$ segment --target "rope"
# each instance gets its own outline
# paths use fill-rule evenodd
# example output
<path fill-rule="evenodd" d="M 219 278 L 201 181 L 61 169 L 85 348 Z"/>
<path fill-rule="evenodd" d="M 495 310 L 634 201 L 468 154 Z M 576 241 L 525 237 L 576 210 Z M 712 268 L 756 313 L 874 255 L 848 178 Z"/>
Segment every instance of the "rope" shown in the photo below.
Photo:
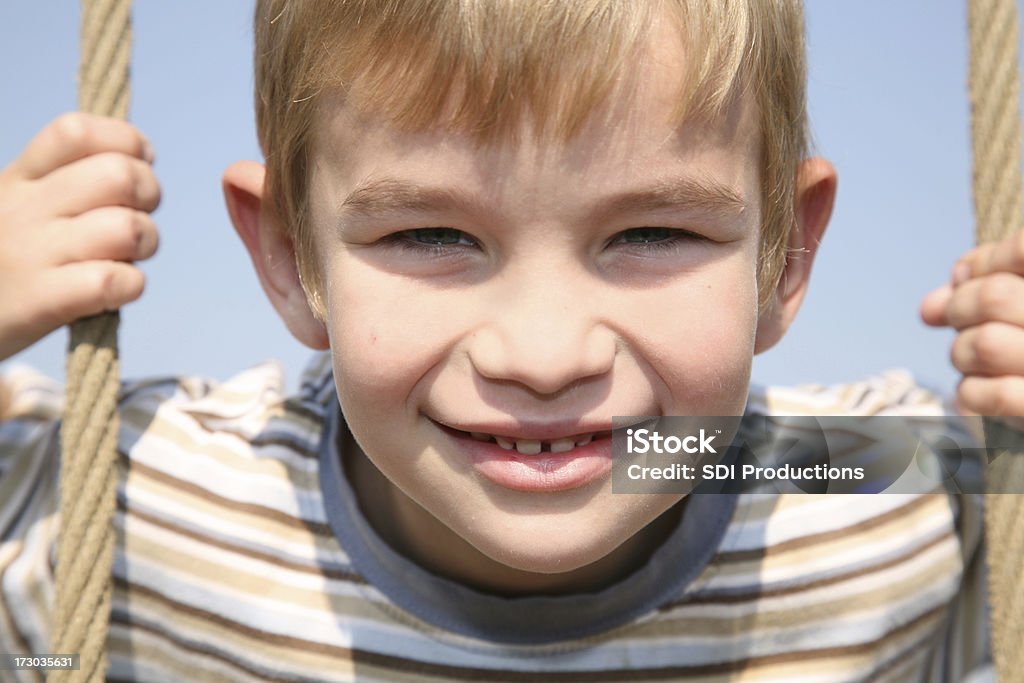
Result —
<path fill-rule="evenodd" d="M 106 640 L 112 589 L 111 579 L 115 536 L 112 525 L 116 501 L 118 420 L 117 416 L 118 374 L 117 331 L 120 318 L 116 311 L 80 320 L 72 324 L 67 365 L 66 413 L 61 427 L 60 528 L 57 551 L 56 592 L 51 652 L 65 654 L 80 653 L 79 671 L 52 671 L 47 681 L 103 681 L 106 669 Z M 100 115 L 126 117 L 130 95 L 128 73 L 131 47 L 130 0 L 82 0 L 79 109 Z"/>
<path fill-rule="evenodd" d="M 970 0 L 968 4 L 970 55 L 970 96 L 972 113 L 973 185 L 976 219 L 976 236 L 979 243 L 1000 239 L 1022 226 L 1021 132 L 1019 107 L 1018 12 L 1015 0 Z M 986 493 L 985 516 L 993 654 L 999 681 L 1017 680 L 1024 667 L 1024 583 L 1019 577 L 1020 561 L 1024 554 L 1024 504 L 1016 493 Z M 1004 454 L 995 467 L 987 468 L 987 490 L 1020 491 L 1024 476 L 1024 453 Z M 998 423 L 986 421 L 986 433 L 1000 428 Z"/>

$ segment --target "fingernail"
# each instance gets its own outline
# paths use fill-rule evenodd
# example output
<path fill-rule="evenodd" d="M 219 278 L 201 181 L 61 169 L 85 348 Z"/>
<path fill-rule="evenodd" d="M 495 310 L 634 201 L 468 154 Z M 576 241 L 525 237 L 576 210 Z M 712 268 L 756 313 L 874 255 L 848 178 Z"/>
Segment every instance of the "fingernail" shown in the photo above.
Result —
<path fill-rule="evenodd" d="M 954 287 L 957 286 L 970 278 L 970 268 L 966 263 L 960 262 L 955 265 L 952 272 L 952 283 Z"/>
<path fill-rule="evenodd" d="M 154 149 L 152 145 L 148 139 L 143 140 L 143 158 L 150 164 L 154 163 L 155 159 L 155 153 Z"/>

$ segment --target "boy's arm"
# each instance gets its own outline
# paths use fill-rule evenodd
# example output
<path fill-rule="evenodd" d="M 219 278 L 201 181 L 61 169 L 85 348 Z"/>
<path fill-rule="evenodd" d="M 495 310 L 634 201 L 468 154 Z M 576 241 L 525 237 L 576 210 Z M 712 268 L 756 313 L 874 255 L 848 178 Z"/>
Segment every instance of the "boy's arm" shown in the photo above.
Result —
<path fill-rule="evenodd" d="M 152 169 L 153 154 L 147 139 L 127 122 L 80 113 L 63 115 L 45 127 L 13 162 L 0 172 L 0 361 L 24 349 L 52 331 L 79 318 L 115 309 L 141 296 L 145 278 L 133 262 L 151 257 L 157 249 L 157 230 L 149 214 L 159 203 L 160 189 Z"/>

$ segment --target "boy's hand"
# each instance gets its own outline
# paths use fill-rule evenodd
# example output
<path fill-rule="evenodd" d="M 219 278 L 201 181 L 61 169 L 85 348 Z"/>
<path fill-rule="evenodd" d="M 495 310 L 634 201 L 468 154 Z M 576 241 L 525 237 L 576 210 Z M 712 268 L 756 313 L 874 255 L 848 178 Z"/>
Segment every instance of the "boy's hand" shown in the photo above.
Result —
<path fill-rule="evenodd" d="M 967 411 L 989 416 L 1024 416 L 1024 229 L 1000 241 L 982 245 L 968 252 L 956 263 L 951 283 L 930 293 L 922 302 L 921 315 L 926 324 L 952 327 L 959 331 L 951 351 L 952 364 L 964 374 L 957 391 L 958 403 Z"/>
<path fill-rule="evenodd" d="M 152 169 L 153 153 L 147 140 L 137 129 L 124 121 L 74 112 L 60 117 L 42 129 L 14 162 L 0 172 L 0 361 L 23 349 L 55 329 L 83 317 L 115 309 L 141 296 L 145 278 L 133 262 L 151 257 L 158 247 L 157 229 L 149 214 L 160 202 L 160 189 Z"/>

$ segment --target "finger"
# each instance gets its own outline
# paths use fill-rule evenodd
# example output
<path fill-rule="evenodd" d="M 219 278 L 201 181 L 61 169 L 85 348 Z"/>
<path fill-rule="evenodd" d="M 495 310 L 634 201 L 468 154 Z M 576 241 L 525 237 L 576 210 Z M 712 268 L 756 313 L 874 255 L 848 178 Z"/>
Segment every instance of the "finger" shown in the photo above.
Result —
<path fill-rule="evenodd" d="M 137 128 L 122 120 L 78 112 L 61 115 L 44 128 L 30 141 L 21 154 L 10 166 L 10 172 L 23 179 L 38 179 L 63 166 L 91 155 L 103 152 L 116 152 L 149 162 L 153 162 L 153 150 L 149 141 Z"/>
<path fill-rule="evenodd" d="M 55 221 L 39 232 L 40 239 L 49 242 L 52 246 L 48 265 L 62 265 L 75 262 L 98 260 L 135 261 L 148 259 L 156 253 L 160 241 L 155 222 L 147 213 L 123 207 L 104 207 L 95 209 L 73 219 Z"/>
<path fill-rule="evenodd" d="M 81 318 L 115 310 L 139 298 L 144 290 L 145 277 L 140 269 L 132 265 L 116 261 L 89 261 L 65 265 L 45 271 L 33 283 L 39 294 L 33 300 L 45 303 L 30 314 L 30 325 L 47 332 Z"/>
<path fill-rule="evenodd" d="M 1024 329 L 1017 326 L 999 322 L 990 322 L 961 331 L 953 343 L 950 355 L 953 365 L 965 375 L 995 376 L 1015 374 L 1024 374 Z"/>
<path fill-rule="evenodd" d="M 152 168 L 148 163 L 119 153 L 100 153 L 71 163 L 58 169 L 33 184 L 33 192 L 40 194 L 38 206 L 45 207 L 51 215 L 71 217 L 105 206 L 121 206 L 144 211 L 154 211 L 160 203 L 160 187 Z"/>
<path fill-rule="evenodd" d="M 959 330 L 989 322 L 1001 322 L 1024 327 L 1024 277 L 1000 271 L 981 278 L 970 279 L 956 288 L 946 304 L 945 315 L 948 324 Z"/>
<path fill-rule="evenodd" d="M 920 316 L 925 323 L 932 326 L 945 326 L 949 324 L 947 317 L 947 306 L 953 294 L 953 288 L 949 285 L 945 285 L 926 295 L 922 302 L 920 309 Z"/>
<path fill-rule="evenodd" d="M 1024 274 L 1024 230 L 1018 230 L 1002 240 L 982 245 L 970 251 L 961 258 L 954 269 L 954 281 L 962 281 L 967 279 L 980 277 L 996 272 L 1007 272 L 1019 274 Z"/>
<path fill-rule="evenodd" d="M 985 416 L 1024 416 L 1024 377 L 1018 376 L 984 377 L 971 376 L 963 379 L 957 388 L 957 401 L 972 411 Z"/>
<path fill-rule="evenodd" d="M 0 358 L 5 358 L 25 348 L 53 331 L 78 319 L 118 308 L 138 298 L 144 289 L 145 279 L 141 271 L 132 265 L 113 261 L 105 262 L 94 261 L 69 265 L 38 272 L 34 278 L 20 283 L 17 295 L 0 291 L 6 306 L 0 309 L 0 327 L 5 331 L 0 343 Z"/>

